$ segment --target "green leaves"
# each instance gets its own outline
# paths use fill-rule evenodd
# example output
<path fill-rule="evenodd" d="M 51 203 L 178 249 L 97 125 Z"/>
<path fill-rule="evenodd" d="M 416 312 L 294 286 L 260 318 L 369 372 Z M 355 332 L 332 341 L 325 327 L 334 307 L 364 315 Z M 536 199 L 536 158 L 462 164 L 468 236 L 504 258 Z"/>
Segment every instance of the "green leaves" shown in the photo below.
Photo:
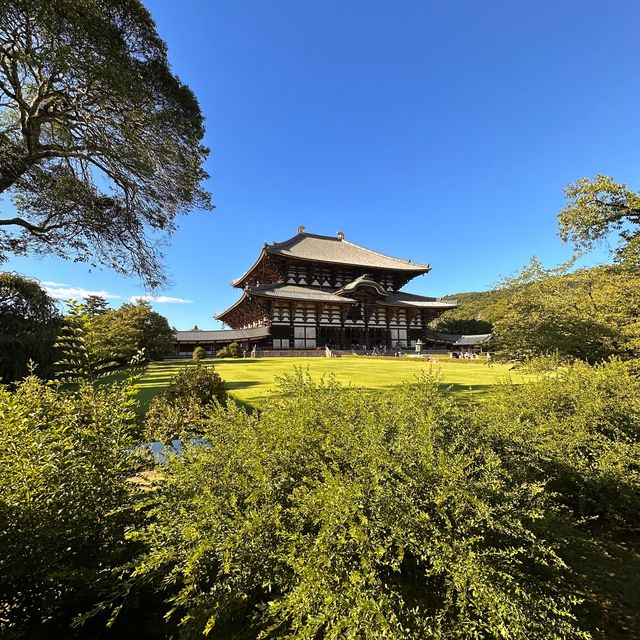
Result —
<path fill-rule="evenodd" d="M 201 144 L 204 133 L 202 113 L 192 92 L 170 70 L 166 50 L 148 11 L 139 0 L 16 0 L 4 4 L 0 19 L 0 192 L 11 198 L 19 215 L 0 218 L 0 259 L 11 253 L 54 253 L 62 257 L 105 265 L 125 274 L 135 273 L 151 288 L 163 283 L 159 232 L 171 233 L 176 216 L 194 208 L 211 209 L 209 194 L 200 186 L 207 175 L 202 167 L 209 151 Z"/>
<path fill-rule="evenodd" d="M 559 235 L 563 241 L 572 243 L 576 252 L 580 253 L 592 249 L 596 242 L 604 240 L 613 233 L 618 233 L 620 243 L 616 251 L 616 258 L 627 267 L 638 267 L 640 263 L 640 194 L 632 191 L 625 185 L 618 183 L 608 176 L 599 174 L 592 178 L 582 178 L 566 187 L 565 194 L 568 202 L 559 215 Z"/>
<path fill-rule="evenodd" d="M 563 566 L 549 541 L 540 536 L 540 522 L 551 508 L 543 483 L 515 476 L 468 411 L 441 395 L 435 381 L 428 378 L 377 397 L 327 379 L 317 383 L 300 374 L 280 382 L 293 396 L 273 400 L 261 414 L 250 415 L 236 405 L 214 410 L 205 423 L 204 445 L 186 442 L 181 457 L 169 460 L 158 488 L 160 497 L 144 529 L 136 534 L 150 549 L 138 564 L 137 577 L 165 582 L 168 601 L 187 638 L 207 632 L 214 638 L 393 638 L 546 637 L 551 627 L 557 637 L 582 637 L 571 620 L 569 600 L 554 587 L 554 578 Z"/>
<path fill-rule="evenodd" d="M 143 489 L 134 480 L 149 462 L 136 447 L 138 431 L 130 390 L 126 385 L 94 386 L 80 379 L 75 393 L 64 392 L 58 383 L 44 383 L 33 376 L 17 384 L 14 394 L 0 387 L 0 422 L 3 428 L 0 443 L 0 634 L 18 638 L 71 637 L 70 624 L 74 617 L 86 613 L 103 601 L 106 612 L 99 619 L 105 623 L 111 603 L 118 604 L 125 590 L 119 578 L 121 567 L 132 558 L 137 548 L 125 540 L 125 529 L 141 519 L 142 513 L 132 509 Z"/>

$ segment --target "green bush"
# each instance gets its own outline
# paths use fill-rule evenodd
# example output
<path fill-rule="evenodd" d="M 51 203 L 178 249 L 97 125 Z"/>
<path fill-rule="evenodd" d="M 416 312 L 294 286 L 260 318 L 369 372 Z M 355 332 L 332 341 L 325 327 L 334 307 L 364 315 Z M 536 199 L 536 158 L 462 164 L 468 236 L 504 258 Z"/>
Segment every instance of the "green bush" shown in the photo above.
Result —
<path fill-rule="evenodd" d="M 212 366 L 197 366 L 195 367 L 186 367 L 177 374 L 163 393 L 158 395 L 151 402 L 146 417 L 146 434 L 148 438 L 162 442 L 170 442 L 175 439 L 188 438 L 201 433 L 203 429 L 203 420 L 212 406 L 218 404 L 225 406 L 227 401 L 227 393 L 224 382 Z"/>
<path fill-rule="evenodd" d="M 199 362 L 201 360 L 206 359 L 207 354 L 206 353 L 205 349 L 199 346 L 194 349 L 192 356 L 192 360 Z"/>
<path fill-rule="evenodd" d="M 243 357 L 244 353 L 241 345 L 235 342 L 233 342 L 219 350 L 216 354 L 217 357 L 224 358 L 239 358 Z"/>
<path fill-rule="evenodd" d="M 481 429 L 491 433 L 492 445 L 509 464 L 512 472 L 528 480 L 547 481 L 560 500 L 580 516 L 598 516 L 611 519 L 637 519 L 640 515 L 640 383 L 633 362 L 614 361 L 594 366 L 579 362 L 562 365 L 549 372 L 548 364 L 554 360 L 543 359 L 536 368 L 538 379 L 522 385 L 507 383 L 490 393 L 478 407 L 476 413 Z"/>
<path fill-rule="evenodd" d="M 560 563 L 549 540 L 537 536 L 550 505 L 543 484 L 514 478 L 468 411 L 442 396 L 436 381 L 425 379 L 384 394 L 368 394 L 356 388 L 344 388 L 330 380 L 316 384 L 306 377 L 282 380 L 284 398 L 271 400 L 262 413 L 249 414 L 235 404 L 211 412 L 204 434 L 206 446 L 187 442 L 182 455 L 167 462 L 147 526 L 133 536 L 149 548 L 137 567 L 136 579 L 153 579 L 167 585 L 167 606 L 180 622 L 185 639 L 208 635 L 214 638 L 378 639 L 585 638 L 574 626 L 568 598 L 560 592 Z"/>
<path fill-rule="evenodd" d="M 101 601 L 110 601 L 120 589 L 117 568 L 131 560 L 138 546 L 125 539 L 125 531 L 141 519 L 141 512 L 134 509 L 141 487 L 133 481 L 146 462 L 136 450 L 137 436 L 136 415 L 130 387 L 123 385 L 95 387 L 83 382 L 73 394 L 31 376 L 17 384 L 15 394 L 0 387 L 0 411 L 2 430 L 0 441 L 0 636 L 10 638 L 52 638 L 95 637 L 86 629 L 75 632 L 69 627 L 73 618 L 90 610 Z M 106 617 L 104 613 L 92 622 L 104 628 Z"/>

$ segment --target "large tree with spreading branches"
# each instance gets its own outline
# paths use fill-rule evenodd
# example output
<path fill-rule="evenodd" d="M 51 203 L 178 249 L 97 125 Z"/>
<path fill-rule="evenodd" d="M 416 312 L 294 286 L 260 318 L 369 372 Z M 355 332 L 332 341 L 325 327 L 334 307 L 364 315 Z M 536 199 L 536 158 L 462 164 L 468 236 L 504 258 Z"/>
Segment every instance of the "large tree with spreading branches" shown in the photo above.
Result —
<path fill-rule="evenodd" d="M 172 231 L 176 216 L 193 208 L 211 208 L 209 197 L 200 184 L 207 176 L 202 167 L 209 151 L 203 145 L 203 117 L 193 93 L 170 71 L 165 43 L 159 38 L 152 18 L 139 0 L 15 0 L 0 3 L 0 260 L 12 254 L 53 253 L 63 257 L 103 265 L 125 273 L 135 273 L 150 287 L 164 282 L 160 248 L 166 235 Z"/>
<path fill-rule="evenodd" d="M 616 261 L 625 266 L 636 268 L 640 267 L 640 193 L 632 191 L 625 184 L 619 183 L 610 177 L 598 173 L 594 178 L 582 178 L 566 187 L 567 204 L 559 214 L 559 234 L 564 241 L 572 243 L 577 254 L 592 249 L 597 242 L 605 240 L 612 234 L 618 234 L 618 242 L 614 250 Z"/>

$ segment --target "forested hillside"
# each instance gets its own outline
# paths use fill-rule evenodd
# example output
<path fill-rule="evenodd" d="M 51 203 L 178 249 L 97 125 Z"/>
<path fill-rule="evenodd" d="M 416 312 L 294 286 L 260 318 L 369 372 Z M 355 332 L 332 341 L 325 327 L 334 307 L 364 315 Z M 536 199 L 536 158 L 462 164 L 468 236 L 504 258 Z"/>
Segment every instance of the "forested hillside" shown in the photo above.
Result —
<path fill-rule="evenodd" d="M 635 269 L 606 265 L 585 269 L 571 270 L 567 268 L 545 269 L 535 259 L 517 276 L 502 283 L 499 288 L 485 292 L 473 292 L 451 295 L 461 303 L 457 309 L 447 313 L 434 324 L 435 330 L 453 333 L 482 333 L 493 331 L 498 335 L 497 349 L 506 353 L 523 356 L 540 355 L 554 352 L 591 361 L 596 361 L 613 355 L 625 358 L 636 357 L 640 351 L 640 275 Z"/>

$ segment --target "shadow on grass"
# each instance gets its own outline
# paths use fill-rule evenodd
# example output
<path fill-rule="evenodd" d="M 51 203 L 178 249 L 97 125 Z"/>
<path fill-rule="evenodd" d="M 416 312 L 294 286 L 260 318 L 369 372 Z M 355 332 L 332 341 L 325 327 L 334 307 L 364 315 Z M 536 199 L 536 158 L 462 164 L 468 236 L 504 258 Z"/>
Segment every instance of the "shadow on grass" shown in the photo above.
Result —
<path fill-rule="evenodd" d="M 225 381 L 225 386 L 229 392 L 230 391 L 252 387 L 261 384 L 257 381 Z"/>
<path fill-rule="evenodd" d="M 572 585 L 576 595 L 583 599 L 576 612 L 579 619 L 596 640 L 625 640 L 640 637 L 640 529 L 629 527 L 622 529 L 594 529 L 588 532 L 582 540 L 573 544 L 561 554 L 567 563 L 573 570 Z"/>

